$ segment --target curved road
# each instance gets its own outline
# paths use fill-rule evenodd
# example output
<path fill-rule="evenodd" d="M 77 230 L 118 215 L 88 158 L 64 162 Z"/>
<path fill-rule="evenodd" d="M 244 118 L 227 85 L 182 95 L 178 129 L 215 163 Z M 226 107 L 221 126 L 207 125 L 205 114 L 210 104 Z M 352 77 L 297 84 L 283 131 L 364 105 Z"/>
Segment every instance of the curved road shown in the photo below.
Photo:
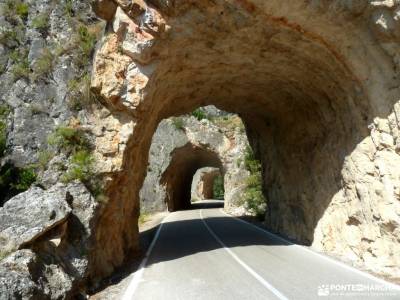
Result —
<path fill-rule="evenodd" d="M 133 299 L 142 300 L 154 300 L 227 299 L 306 299 L 400 299 L 400 287 L 387 283 L 300 246 L 295 245 L 252 225 L 227 215 L 218 207 L 221 203 L 209 201 L 198 205 L 194 209 L 172 213 L 164 220 L 151 245 L 141 267 L 135 274 L 123 296 L 123 300 Z"/>

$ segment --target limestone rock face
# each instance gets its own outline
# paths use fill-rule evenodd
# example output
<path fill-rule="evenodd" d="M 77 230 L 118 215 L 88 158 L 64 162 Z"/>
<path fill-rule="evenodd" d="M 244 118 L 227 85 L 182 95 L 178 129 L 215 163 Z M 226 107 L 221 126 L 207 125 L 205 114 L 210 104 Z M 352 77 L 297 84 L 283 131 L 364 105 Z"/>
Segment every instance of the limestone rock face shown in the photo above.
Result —
<path fill-rule="evenodd" d="M 31 250 L 19 250 L 0 262 L 0 299 L 42 299 L 47 298 L 39 285 L 34 280 L 31 276 L 31 271 L 34 270 L 37 259 L 36 255 Z M 36 276 L 39 276 L 37 272 Z"/>
<path fill-rule="evenodd" d="M 57 299 L 61 299 L 79 293 L 83 288 L 89 272 L 89 253 L 95 238 L 96 217 L 99 212 L 99 204 L 84 185 L 76 182 L 65 185 L 57 184 L 65 173 L 64 167 L 71 153 L 58 154 L 49 150 L 48 137 L 59 127 L 74 125 L 84 128 L 89 135 L 109 140 L 116 135 L 113 130 L 102 130 L 104 120 L 111 114 L 98 107 L 98 102 L 89 91 L 90 72 L 96 40 L 104 29 L 105 23 L 96 17 L 89 2 L 81 0 L 63 1 L 19 1 L 15 6 L 13 1 L 0 0 L 0 112 L 7 106 L 7 116 L 1 115 L 0 135 L 0 185 L 2 189 L 0 197 L 0 258 L 1 264 L 0 299 Z M 20 168 L 34 168 L 37 175 L 37 184 L 45 189 L 35 187 L 11 199 L 15 193 L 3 194 L 4 183 L 8 180 L 8 169 L 2 167 L 10 165 Z M 117 6 L 110 1 L 107 8 L 102 8 L 102 18 L 113 17 Z M 107 158 L 111 161 L 110 147 L 105 146 Z M 4 154 L 2 142 L 5 137 L 7 146 Z M 118 135 L 125 128 L 118 123 Z M 113 168 L 103 165 L 99 172 Z M 100 129 L 95 121 L 101 118 L 102 122 Z M 17 11 L 18 4 L 22 9 Z M 48 166 L 46 160 L 51 160 Z"/>
<path fill-rule="evenodd" d="M 35 187 L 9 200 L 4 207 L 0 209 L 1 220 L 0 277 L 0 299 L 14 299 L 19 297 L 23 299 L 54 299 L 67 298 L 77 294 L 84 288 L 83 284 L 88 276 L 90 267 L 89 250 L 93 247 L 95 238 L 94 229 L 96 223 L 99 205 L 84 185 L 78 182 L 67 185 L 58 184 L 45 191 Z M 20 250 L 14 251 L 18 248 L 26 248 Z"/>
<path fill-rule="evenodd" d="M 76 110 L 80 110 L 84 103 L 76 103 L 72 94 L 80 93 L 71 85 L 80 81 L 83 75 L 90 71 L 91 61 L 82 54 L 78 27 L 85 28 L 91 32 L 101 32 L 104 25 L 95 16 L 88 1 L 71 0 L 70 16 L 66 12 L 65 1 L 22 1 L 28 5 L 28 13 L 26 19 L 19 16 L 13 11 L 9 12 L 6 8 L 5 0 L 0 2 L 0 36 L 4 37 L 0 45 L 0 59 L 4 61 L 4 69 L 0 69 L 0 105 L 8 104 L 11 111 L 9 119 L 7 139 L 8 150 L 7 157 L 18 167 L 37 162 L 40 151 L 46 149 L 48 136 L 58 126 L 67 124 L 72 117 L 77 115 Z M 11 34 L 17 35 L 15 39 L 5 38 Z M 86 115 L 81 110 L 81 116 Z"/>
<path fill-rule="evenodd" d="M 399 148 L 399 69 L 400 65 L 399 16 L 399 1 L 252 1 L 200 1 L 161 1 L 137 2 L 132 13 L 133 2 L 117 1 L 119 7 L 96 54 L 91 87 L 102 96 L 107 107 L 130 120 L 134 126 L 126 135 L 115 155 L 121 159 L 109 181 L 110 200 L 100 219 L 98 241 L 105 250 L 97 249 L 95 255 L 98 261 L 115 260 L 106 267 L 98 265 L 98 275 L 108 271 L 121 262 L 125 254 L 122 245 L 132 249 L 137 249 L 136 221 L 115 222 L 122 211 L 130 217 L 139 215 L 139 192 L 145 177 L 151 140 L 160 120 L 192 111 L 196 107 L 213 104 L 227 111 L 239 113 L 245 124 L 249 140 L 258 158 L 262 159 L 263 187 L 269 204 L 265 220 L 270 229 L 327 252 L 343 257 L 370 270 L 391 276 L 400 276 L 399 251 Z M 188 137 L 200 135 L 188 131 Z M 130 187 L 122 191 L 121 185 Z"/>
<path fill-rule="evenodd" d="M 7 251 L 24 247 L 32 243 L 38 238 L 56 226 L 66 221 L 71 211 L 71 209 L 66 201 L 66 193 L 58 187 L 54 187 L 44 192 L 41 188 L 34 187 L 29 190 L 18 195 L 9 200 L 0 210 L 0 240 L 2 241 L 0 250 Z"/>
<path fill-rule="evenodd" d="M 0 299 L 65 299 L 70 297 L 70 291 L 72 287 L 71 277 L 67 274 L 61 266 L 61 261 L 51 257 L 51 263 L 48 256 L 41 256 L 27 249 L 16 251 L 0 262 Z"/>

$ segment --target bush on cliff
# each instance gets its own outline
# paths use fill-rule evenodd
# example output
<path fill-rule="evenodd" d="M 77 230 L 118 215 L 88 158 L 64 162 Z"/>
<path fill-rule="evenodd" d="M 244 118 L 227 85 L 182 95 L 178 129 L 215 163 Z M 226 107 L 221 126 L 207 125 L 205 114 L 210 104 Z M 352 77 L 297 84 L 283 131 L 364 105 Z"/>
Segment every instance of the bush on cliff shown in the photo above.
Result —
<path fill-rule="evenodd" d="M 261 164 L 259 160 L 255 157 L 254 153 L 249 146 L 246 150 L 245 159 L 245 163 L 246 169 L 250 172 L 250 176 L 246 180 L 246 188 L 244 193 L 244 197 L 243 201 L 246 209 L 251 213 L 261 219 L 264 217 L 266 210 L 266 200 L 263 194 L 262 189 L 262 183 Z"/>
<path fill-rule="evenodd" d="M 223 200 L 224 198 L 224 180 L 223 176 L 219 175 L 214 179 L 213 186 L 213 195 L 215 199 Z"/>
<path fill-rule="evenodd" d="M 4 105 L 0 105 L 0 158 L 3 156 L 6 149 L 7 128 L 7 118 L 9 113 L 9 109 L 8 106 Z"/>

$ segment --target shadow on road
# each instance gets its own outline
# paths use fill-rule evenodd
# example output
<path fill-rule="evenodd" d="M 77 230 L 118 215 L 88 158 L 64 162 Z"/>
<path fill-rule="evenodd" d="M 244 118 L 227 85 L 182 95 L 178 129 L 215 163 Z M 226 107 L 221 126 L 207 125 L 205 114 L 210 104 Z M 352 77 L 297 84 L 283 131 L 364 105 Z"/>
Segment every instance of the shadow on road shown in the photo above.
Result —
<path fill-rule="evenodd" d="M 191 205 L 190 210 L 195 209 L 206 209 L 219 208 L 223 208 L 224 206 L 224 201 L 222 200 L 206 200 L 202 201 L 196 202 L 191 203 Z"/>
<path fill-rule="evenodd" d="M 199 217 L 199 210 L 202 209 L 205 216 L 207 216 L 207 210 L 219 208 L 223 208 L 224 202 L 212 200 L 192 203 L 191 208 L 184 211 L 192 211 L 195 218 L 176 221 L 164 221 L 159 237 L 151 254 L 147 262 L 146 266 L 162 262 L 174 260 L 202 252 L 207 252 L 222 248 L 221 244 L 214 239 L 202 221 Z M 250 226 L 247 226 L 233 218 L 222 216 L 220 217 L 204 217 L 207 224 L 219 237 L 223 237 L 223 241 L 227 247 L 243 247 L 255 245 L 273 246 L 276 247 L 293 245 L 292 243 L 275 238 L 270 238 L 258 229 Z M 159 226 L 153 228 L 140 233 L 140 241 L 142 252 L 141 256 L 133 256 L 127 259 L 122 267 L 121 267 L 111 276 L 103 281 L 100 287 L 96 289 L 96 293 L 109 285 L 117 284 L 127 277 L 137 269 L 145 253 L 152 241 Z"/>
<path fill-rule="evenodd" d="M 173 260 L 192 255 L 201 252 L 209 252 L 223 247 L 212 236 L 201 219 L 193 219 L 174 221 L 167 220 L 163 225 L 161 232 L 154 248 L 148 260 L 147 265 Z M 221 217 L 204 217 L 207 224 L 217 236 L 221 238 L 226 246 L 231 248 L 238 247 L 244 247 L 256 245 L 279 247 L 292 245 L 292 243 L 276 238 L 268 236 L 258 229 L 251 226 L 247 226 L 233 218 L 222 216 Z M 192 208 L 202 208 L 205 216 L 207 215 L 207 209 L 218 208 L 218 204 L 200 203 Z"/>

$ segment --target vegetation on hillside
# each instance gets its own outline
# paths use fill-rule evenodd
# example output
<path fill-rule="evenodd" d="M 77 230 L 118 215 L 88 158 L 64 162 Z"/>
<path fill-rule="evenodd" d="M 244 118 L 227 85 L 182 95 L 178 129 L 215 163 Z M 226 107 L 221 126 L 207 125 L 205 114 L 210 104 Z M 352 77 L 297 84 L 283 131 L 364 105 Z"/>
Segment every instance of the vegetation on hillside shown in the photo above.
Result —
<path fill-rule="evenodd" d="M 7 199 L 15 195 L 28 189 L 36 180 L 37 176 L 35 171 L 33 167 L 29 166 L 24 168 L 16 168 L 13 164 L 9 163 L 3 163 L 0 168 L 0 204 Z M 4 105 L 0 105 L 0 161 L 4 156 L 7 149 L 7 119 L 10 112 L 10 108 L 6 105 L 2 104 Z"/>
<path fill-rule="evenodd" d="M 173 117 L 172 120 L 173 126 L 178 130 L 184 130 L 184 121 L 182 117 Z"/>
<path fill-rule="evenodd" d="M 209 119 L 209 117 L 207 113 L 201 108 L 198 108 L 192 112 L 191 115 L 195 117 L 200 121 L 203 119 Z"/>
<path fill-rule="evenodd" d="M 225 133 L 233 133 L 237 128 L 241 133 L 245 133 L 245 128 L 243 123 L 240 117 L 236 115 L 231 115 L 227 116 L 224 116 L 214 117 L 209 120 L 218 127 L 222 129 Z"/>
<path fill-rule="evenodd" d="M 15 0 L 5 0 L 1 8 L 6 24 L 0 28 L 0 44 L 4 45 L 5 50 L 0 65 L 0 74 L 7 72 L 12 75 L 11 79 L 15 81 L 23 79 L 33 86 L 41 84 L 53 84 L 52 77 L 55 69 L 61 63 L 67 63 L 72 77 L 67 84 L 67 93 L 66 98 L 69 109 L 75 113 L 87 107 L 96 99 L 90 90 L 90 78 L 89 71 L 96 42 L 100 37 L 104 28 L 104 23 L 92 17 L 88 17 L 87 12 L 78 10 L 75 2 L 71 0 L 61 1 L 52 5 L 45 5 L 39 13 L 34 2 Z M 68 158 L 64 165 L 59 162 L 59 168 L 65 172 L 61 179 L 64 183 L 79 179 L 98 195 L 101 188 L 99 182 L 95 179 L 93 167 L 94 160 L 87 132 L 67 126 L 59 126 L 48 138 L 48 146 L 44 146 L 37 152 L 37 163 L 20 168 L 16 168 L 12 162 L 6 164 L 3 162 L 0 172 L 0 202 L 21 191 L 28 189 L 37 179 L 37 175 L 46 170 L 54 156 L 62 152 Z M 0 158 L 5 154 L 7 141 L 7 123 L 8 109 L 0 106 Z M 35 55 L 27 59 L 30 52 L 32 31 L 36 31 L 42 36 L 44 43 L 43 47 L 36 49 Z M 28 104 L 33 115 L 44 112 L 49 113 L 45 105 L 33 101 Z M 52 26 L 54 16 L 58 9 L 57 5 L 61 5 L 65 12 L 62 17 L 66 20 L 56 20 L 60 26 Z M 52 105 L 54 98 L 49 98 L 48 107 Z M 64 30 L 61 26 L 66 26 Z"/>
<path fill-rule="evenodd" d="M 93 165 L 94 159 L 91 153 L 92 147 L 86 133 L 82 130 L 78 128 L 66 127 L 62 126 L 57 128 L 48 138 L 48 144 L 54 147 L 57 152 L 63 152 L 68 158 L 69 156 L 68 166 L 63 166 L 66 171 L 61 180 L 66 183 L 76 180 L 78 180 L 90 186 L 94 174 Z"/>
<path fill-rule="evenodd" d="M 213 185 L 213 195 L 214 199 L 224 200 L 224 179 L 222 175 L 218 175 L 214 180 Z"/>
<path fill-rule="evenodd" d="M 264 217 L 266 210 L 266 200 L 263 194 L 262 187 L 262 180 L 261 165 L 260 161 L 256 158 L 252 149 L 248 147 L 245 154 L 245 163 L 246 169 L 250 172 L 250 176 L 246 180 L 246 187 L 243 199 L 243 203 L 248 211 L 254 215 L 261 219 Z"/>
<path fill-rule="evenodd" d="M 0 169 L 0 205 L 6 200 L 15 195 L 28 189 L 35 183 L 37 179 L 37 175 L 34 168 L 30 166 L 23 168 L 19 168 L 10 163 L 5 163 Z"/>
<path fill-rule="evenodd" d="M 9 109 L 7 105 L 0 105 L 0 158 L 4 155 L 6 148 L 7 128 L 7 120 L 9 113 Z"/>

